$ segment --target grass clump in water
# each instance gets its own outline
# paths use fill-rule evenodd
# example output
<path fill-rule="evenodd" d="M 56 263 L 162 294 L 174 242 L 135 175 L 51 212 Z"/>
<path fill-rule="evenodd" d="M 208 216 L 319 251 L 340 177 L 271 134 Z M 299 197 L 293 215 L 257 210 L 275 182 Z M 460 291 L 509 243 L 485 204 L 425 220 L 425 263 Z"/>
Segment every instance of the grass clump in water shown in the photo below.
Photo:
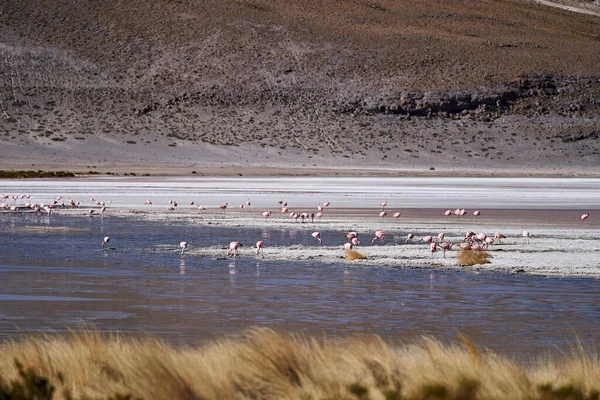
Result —
<path fill-rule="evenodd" d="M 460 265 L 471 266 L 481 264 L 486 264 L 491 263 L 490 258 L 491 260 L 492 256 L 489 252 L 483 251 L 477 251 L 461 249 L 459 254 L 457 258 L 457 263 Z"/>

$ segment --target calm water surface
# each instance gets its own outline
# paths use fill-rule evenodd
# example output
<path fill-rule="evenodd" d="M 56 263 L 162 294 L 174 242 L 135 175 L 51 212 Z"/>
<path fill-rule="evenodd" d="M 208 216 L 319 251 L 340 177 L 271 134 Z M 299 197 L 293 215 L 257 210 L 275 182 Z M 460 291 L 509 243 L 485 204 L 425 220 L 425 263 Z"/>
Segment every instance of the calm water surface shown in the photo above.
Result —
<path fill-rule="evenodd" d="M 53 216 L 51 220 L 44 216 L 0 214 L 0 337 L 10 338 L 34 332 L 64 332 L 69 328 L 84 326 L 93 327 L 103 332 L 118 332 L 135 335 L 149 333 L 173 343 L 201 344 L 209 340 L 257 326 L 332 338 L 364 333 L 377 333 L 393 344 L 424 335 L 453 340 L 461 332 L 479 344 L 508 355 L 520 357 L 568 349 L 578 338 L 587 344 L 600 343 L 600 281 L 593 278 L 553 278 L 479 272 L 443 271 L 427 268 L 389 268 L 373 266 L 356 267 L 343 262 L 328 264 L 312 261 L 281 262 L 268 260 L 268 247 L 264 259 L 247 255 L 234 259 L 179 255 L 178 242 L 187 239 L 191 247 L 222 246 L 224 257 L 228 241 L 237 240 L 250 244 L 260 240 L 279 245 L 314 244 L 310 231 L 247 229 L 190 226 L 181 223 L 151 222 L 117 217 L 97 218 Z M 102 237 L 110 234 L 110 249 L 101 249 Z"/>

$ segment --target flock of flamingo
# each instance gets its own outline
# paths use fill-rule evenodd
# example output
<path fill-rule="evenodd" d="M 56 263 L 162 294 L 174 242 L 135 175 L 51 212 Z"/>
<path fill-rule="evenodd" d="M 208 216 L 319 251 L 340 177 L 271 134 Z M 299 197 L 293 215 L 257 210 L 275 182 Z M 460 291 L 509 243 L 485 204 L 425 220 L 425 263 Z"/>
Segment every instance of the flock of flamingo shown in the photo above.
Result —
<path fill-rule="evenodd" d="M 506 237 L 500 233 L 489 236 L 482 232 L 478 233 L 468 231 L 461 242 L 455 243 L 444 241 L 445 233 L 440 233 L 436 236 L 424 236 L 421 241 L 429 244 L 429 249 L 432 254 L 441 249 L 445 258 L 446 251 L 451 250 L 455 245 L 465 250 L 480 251 L 485 250 L 494 243 L 498 243 Z M 76 208 L 81 207 L 81 202 L 70 199 L 66 205 L 61 196 L 57 196 L 50 205 L 31 203 L 29 194 L 12 196 L 1 194 L 0 201 L 12 200 L 14 204 L 10 205 L 5 202 L 0 203 L 0 211 L 46 213 L 50 216 L 54 208 Z M 325 208 L 330 206 L 330 202 L 318 203 L 316 213 L 290 211 L 286 202 L 279 201 L 280 213 L 286 214 L 296 222 L 300 219 L 303 223 L 308 220 L 314 223 L 314 218 L 322 218 Z M 341 245 L 343 249 L 351 250 L 356 246 L 360 246 L 360 241 L 356 232 L 347 232 L 344 236 L 348 241 Z M 236 257 L 240 247 L 244 246 L 240 241 L 231 241 L 228 248 L 227 257 Z M 106 202 L 90 198 L 91 203 L 101 208 L 98 214 L 101 218 L 105 214 L 106 206 L 111 204 L 110 200 Z M 371 241 L 372 246 L 377 241 L 383 242 L 386 234 L 383 230 L 376 230 Z M 449 216 L 454 215 L 462 217 L 467 214 L 466 210 L 458 208 L 454 210 L 445 210 L 444 215 Z M 320 232 L 316 231 L 310 234 L 320 246 L 324 244 Z M 266 245 L 264 241 L 257 241 L 255 245 L 256 255 L 260 254 Z M 385 209 L 387 201 L 379 203 L 383 210 L 377 214 L 382 219 L 388 215 Z M 181 256 L 189 247 L 189 242 L 183 241 L 179 244 Z M 177 201 L 171 200 L 166 211 L 170 212 L 175 210 L 178 206 Z M 242 210 L 251 208 L 251 203 L 249 199 L 245 204 L 240 204 L 238 209 Z M 529 231 L 523 231 L 522 235 L 527 244 L 532 236 Z M 104 236 L 101 247 L 105 249 L 110 241 L 110 236 Z M 408 233 L 404 243 L 408 245 L 414 238 L 414 233 Z M 272 211 L 268 210 L 260 213 L 265 220 L 272 216 Z M 586 212 L 579 217 L 582 222 L 589 218 L 590 214 Z M 217 207 L 221 210 L 226 210 L 230 204 L 226 203 Z M 480 210 L 475 210 L 472 215 L 477 219 L 481 214 Z M 87 212 L 90 217 L 96 215 L 95 210 L 91 209 Z M 393 218 L 400 218 L 401 212 L 393 212 Z M 199 205 L 195 207 L 200 211 L 206 211 L 205 207 Z M 144 205 L 152 205 L 151 200 L 146 200 Z M 16 204 L 20 200 L 25 200 L 24 204 Z M 189 204 L 194 207 L 194 200 Z"/>

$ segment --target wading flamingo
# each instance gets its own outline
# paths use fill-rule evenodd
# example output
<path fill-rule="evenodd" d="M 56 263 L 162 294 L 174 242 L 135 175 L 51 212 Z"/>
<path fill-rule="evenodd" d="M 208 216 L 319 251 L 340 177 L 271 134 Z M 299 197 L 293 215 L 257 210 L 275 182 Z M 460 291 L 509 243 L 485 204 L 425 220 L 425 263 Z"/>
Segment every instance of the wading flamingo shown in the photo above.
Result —
<path fill-rule="evenodd" d="M 353 246 L 353 244 L 349 242 L 345 242 L 343 245 L 343 248 L 347 250 L 352 250 Z"/>
<path fill-rule="evenodd" d="M 264 219 L 267 220 L 267 218 L 271 216 L 271 214 L 272 214 L 270 210 L 268 211 L 266 211 L 262 213 L 262 216 L 266 218 Z"/>
<path fill-rule="evenodd" d="M 382 219 L 388 214 L 384 211 L 383 211 L 379 213 L 379 217 L 383 218 Z"/>
<path fill-rule="evenodd" d="M 265 245 L 266 244 L 262 241 L 257 241 L 256 244 L 256 252 L 257 256 L 261 252 Z"/>
<path fill-rule="evenodd" d="M 316 239 L 319 243 L 321 245 L 322 245 L 322 241 L 321 239 L 320 232 L 315 232 L 311 233 L 311 236 Z"/>
<path fill-rule="evenodd" d="M 479 216 L 481 215 L 480 211 L 477 210 L 473 212 L 474 217 L 475 215 L 476 221 L 478 217 Z"/>
<path fill-rule="evenodd" d="M 185 251 L 188 247 L 188 242 L 184 241 L 181 241 L 179 245 L 181 249 L 181 254 L 182 256 L 185 252 Z"/>
<path fill-rule="evenodd" d="M 357 238 L 359 237 L 353 237 L 351 240 L 352 245 L 354 246 L 358 246 L 360 243 L 359 239 Z"/>
<path fill-rule="evenodd" d="M 583 221 L 585 221 L 588 217 L 589 219 L 589 213 L 585 213 L 581 215 L 580 218 L 582 222 L 583 225 Z"/>
<path fill-rule="evenodd" d="M 235 241 L 229 243 L 229 250 L 227 254 L 227 256 L 230 256 L 232 253 L 234 258 L 237 256 L 238 248 L 243 246 L 243 244 L 239 242 Z"/>
<path fill-rule="evenodd" d="M 110 237 L 109 236 L 105 236 L 102 243 L 102 248 L 106 248 L 105 247 L 108 243 L 110 241 Z"/>
<path fill-rule="evenodd" d="M 443 242 L 442 241 L 439 245 L 439 247 L 441 247 L 443 251 L 443 255 L 445 259 L 445 252 L 452 249 L 453 243 Z"/>
<path fill-rule="evenodd" d="M 524 230 L 522 233 L 522 235 L 524 238 L 526 243 L 530 243 L 530 237 L 532 237 L 531 233 L 528 231 Z"/>
<path fill-rule="evenodd" d="M 391 216 L 394 218 L 400 219 L 399 218 L 401 217 L 401 213 L 400 212 L 396 212 Z"/>
<path fill-rule="evenodd" d="M 409 243 L 414 237 L 414 234 L 410 233 L 409 234 L 408 232 L 407 237 L 405 241 L 405 244 Z"/>
<path fill-rule="evenodd" d="M 501 243 L 501 239 L 505 239 L 506 238 L 505 235 L 504 235 L 500 233 L 495 233 L 494 237 L 497 243 Z"/>
<path fill-rule="evenodd" d="M 382 206 L 382 210 L 384 210 L 385 206 L 387 206 L 387 201 L 385 201 L 379 204 Z"/>
<path fill-rule="evenodd" d="M 430 250 L 432 254 L 432 257 L 435 252 L 436 252 L 437 248 L 437 243 L 433 242 L 431 243 L 430 244 Z"/>
<path fill-rule="evenodd" d="M 384 238 L 386 235 L 384 231 L 375 231 L 375 236 L 372 240 L 372 245 L 377 239 L 381 239 L 381 241 L 384 241 Z"/>

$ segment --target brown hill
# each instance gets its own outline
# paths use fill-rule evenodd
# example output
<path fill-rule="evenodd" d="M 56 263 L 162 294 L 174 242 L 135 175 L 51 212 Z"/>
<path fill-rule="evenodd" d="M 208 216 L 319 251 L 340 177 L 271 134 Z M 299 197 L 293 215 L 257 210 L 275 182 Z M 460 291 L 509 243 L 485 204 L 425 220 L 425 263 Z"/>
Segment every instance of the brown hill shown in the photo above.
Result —
<path fill-rule="evenodd" d="M 520 166 L 549 168 L 578 167 L 592 168 L 600 165 L 600 17 L 580 14 L 525 1 L 495 0 L 405 1 L 401 0 L 293 1 L 240 0 L 206 1 L 177 0 L 117 1 L 23 1 L 0 4 L 0 78 L 2 165 L 6 168 L 28 164 L 76 164 L 80 166 L 120 164 L 205 164 L 329 166 L 370 164 L 379 167 L 507 168 Z"/>

